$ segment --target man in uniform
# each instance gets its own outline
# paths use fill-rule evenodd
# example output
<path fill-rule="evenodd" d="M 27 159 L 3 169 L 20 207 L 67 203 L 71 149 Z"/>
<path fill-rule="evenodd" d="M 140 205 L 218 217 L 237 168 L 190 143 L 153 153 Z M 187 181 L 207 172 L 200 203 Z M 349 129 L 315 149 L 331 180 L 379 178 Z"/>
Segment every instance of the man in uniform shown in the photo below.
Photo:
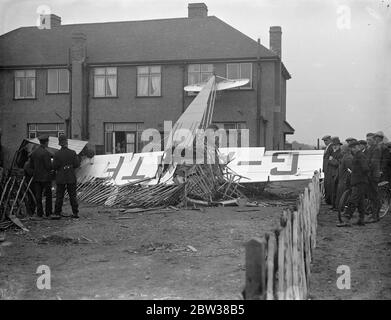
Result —
<path fill-rule="evenodd" d="M 337 209 L 336 199 L 337 197 L 338 175 L 338 169 L 340 164 L 341 158 L 342 160 L 341 147 L 342 143 L 341 143 L 339 138 L 337 137 L 331 137 L 332 152 L 329 157 L 328 166 L 328 174 L 330 175 L 330 179 L 329 181 L 330 185 L 329 189 L 331 193 L 331 201 L 332 209 L 335 210 Z"/>
<path fill-rule="evenodd" d="M 380 208 L 380 204 L 378 192 L 378 183 L 380 182 L 381 174 L 380 168 L 381 152 L 377 146 L 374 133 L 367 133 L 367 147 L 365 151 L 366 156 L 368 161 L 369 171 L 368 178 L 369 176 L 368 187 L 368 195 L 371 200 L 373 204 L 373 211 L 371 219 L 367 222 L 374 222 L 378 221 L 378 215 Z"/>
<path fill-rule="evenodd" d="M 61 149 L 55 153 L 54 157 L 53 166 L 56 171 L 56 182 L 57 186 L 56 193 L 55 212 L 55 216 L 57 219 L 61 217 L 62 208 L 65 191 L 66 189 L 68 192 L 73 213 L 72 218 L 79 218 L 78 213 L 78 203 L 76 197 L 76 181 L 75 168 L 79 167 L 80 163 L 79 159 L 75 151 L 68 149 L 68 143 L 67 139 L 65 135 L 61 135 L 59 138 L 59 144 L 61 147 Z"/>
<path fill-rule="evenodd" d="M 364 197 L 368 182 L 367 176 L 369 171 L 368 163 L 365 154 L 361 151 L 359 146 L 359 142 L 353 140 L 349 145 L 352 151 L 353 155 L 351 178 L 352 193 L 349 199 L 348 206 L 346 213 L 348 220 L 346 223 L 337 225 L 340 226 L 348 225 L 355 211 L 358 207 L 359 214 L 358 225 L 364 225 L 365 210 L 364 207 Z"/>
<path fill-rule="evenodd" d="M 52 168 L 51 157 L 51 153 L 47 150 L 49 139 L 48 135 L 42 135 L 38 137 L 40 145 L 36 150 L 32 152 L 30 160 L 30 167 L 33 173 L 33 186 L 36 203 L 37 216 L 40 218 L 44 217 L 49 218 L 52 213 L 52 205 L 51 174 Z M 45 216 L 43 212 L 42 199 L 43 192 L 46 197 L 45 212 Z"/>
<path fill-rule="evenodd" d="M 325 199 L 326 203 L 330 205 L 331 203 L 331 199 L 330 180 L 330 176 L 328 173 L 328 164 L 329 158 L 333 150 L 332 151 L 331 140 L 331 136 L 329 135 L 325 135 L 322 139 L 326 147 L 324 152 L 323 159 L 323 165 L 324 179 Z"/>

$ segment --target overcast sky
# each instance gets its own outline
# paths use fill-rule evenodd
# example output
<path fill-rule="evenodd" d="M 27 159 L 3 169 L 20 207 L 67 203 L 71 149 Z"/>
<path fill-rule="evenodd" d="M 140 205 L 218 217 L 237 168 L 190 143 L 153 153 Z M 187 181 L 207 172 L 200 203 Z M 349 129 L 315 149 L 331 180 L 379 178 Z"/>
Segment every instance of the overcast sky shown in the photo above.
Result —
<path fill-rule="evenodd" d="M 363 138 L 367 132 L 381 130 L 391 138 L 391 0 L 289 0 L 205 0 L 210 15 L 215 15 L 255 40 L 260 37 L 262 45 L 269 47 L 269 26 L 280 25 L 282 29 L 282 58 L 293 79 L 288 80 L 287 93 L 287 119 L 296 130 L 296 134 L 288 139 L 316 145 L 316 139 L 326 134 L 337 135 L 342 139 L 348 136 Z M 37 10 L 42 5 L 49 6 L 51 12 L 61 16 L 63 24 L 183 17 L 187 17 L 187 4 L 193 1 L 175 0 L 55 0 L 48 1 L 33 0 L 0 0 L 0 35 L 22 26 L 35 25 L 38 17 Z"/>

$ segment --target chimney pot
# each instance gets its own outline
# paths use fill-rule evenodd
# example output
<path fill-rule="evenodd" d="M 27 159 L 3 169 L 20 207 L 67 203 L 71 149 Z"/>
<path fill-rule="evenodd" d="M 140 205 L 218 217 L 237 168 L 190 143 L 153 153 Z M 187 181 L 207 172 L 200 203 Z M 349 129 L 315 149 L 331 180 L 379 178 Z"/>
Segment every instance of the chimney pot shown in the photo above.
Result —
<path fill-rule="evenodd" d="M 208 16 L 208 9 L 205 3 L 189 3 L 188 6 L 188 18 L 204 18 Z"/>

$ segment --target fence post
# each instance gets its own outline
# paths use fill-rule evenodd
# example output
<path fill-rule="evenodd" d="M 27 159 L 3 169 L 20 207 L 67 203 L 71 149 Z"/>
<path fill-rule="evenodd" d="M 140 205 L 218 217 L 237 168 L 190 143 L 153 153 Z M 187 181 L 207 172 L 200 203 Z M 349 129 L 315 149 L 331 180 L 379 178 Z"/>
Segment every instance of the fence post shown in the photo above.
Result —
<path fill-rule="evenodd" d="M 244 298 L 247 300 L 261 300 L 265 299 L 266 293 L 266 256 L 265 254 L 266 242 L 264 238 L 260 239 L 256 238 L 253 238 L 246 243 L 246 283 L 244 293 Z"/>
<path fill-rule="evenodd" d="M 268 240 L 267 255 L 267 286 L 266 299 L 269 300 L 274 300 L 274 287 L 276 279 L 275 278 L 275 266 L 276 244 L 276 237 L 274 233 L 270 233 Z"/>

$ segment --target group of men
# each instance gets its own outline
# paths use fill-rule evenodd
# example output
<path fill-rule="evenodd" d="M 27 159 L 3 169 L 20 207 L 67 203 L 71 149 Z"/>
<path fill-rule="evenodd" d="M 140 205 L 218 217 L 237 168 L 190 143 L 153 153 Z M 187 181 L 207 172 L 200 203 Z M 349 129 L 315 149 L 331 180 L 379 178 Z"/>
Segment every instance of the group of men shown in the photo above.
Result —
<path fill-rule="evenodd" d="M 354 138 L 346 138 L 346 144 L 342 144 L 339 138 L 327 135 L 322 138 L 326 146 L 323 159 L 323 164 L 325 195 L 326 203 L 330 205 L 333 210 L 338 210 L 338 206 L 342 195 L 347 188 L 351 188 L 352 192 L 348 201 L 348 206 L 344 214 L 347 220 L 341 225 L 349 225 L 354 212 L 357 208 L 359 213 L 358 225 L 363 225 L 367 222 L 375 222 L 379 220 L 379 214 L 381 205 L 378 192 L 378 183 L 382 181 L 391 181 L 391 143 L 384 143 L 384 134 L 380 131 L 375 133 L 368 133 L 365 140 L 358 140 Z M 367 194 L 373 205 L 372 215 L 369 220 L 365 221 L 365 215 L 364 202 L 365 196 Z"/>
<path fill-rule="evenodd" d="M 68 141 L 65 135 L 59 136 L 58 140 L 61 147 L 53 156 L 48 149 L 49 137 L 45 134 L 37 137 L 41 145 L 32 152 L 24 166 L 25 175 L 33 178 L 32 187 L 36 202 L 36 207 L 32 201 L 29 201 L 28 210 L 30 215 L 34 215 L 35 210 L 37 219 L 47 218 L 54 219 L 60 219 L 62 215 L 62 209 L 65 192 L 67 189 L 72 209 L 72 218 L 79 218 L 78 211 L 78 203 L 76 197 L 76 181 L 75 168 L 79 167 L 80 161 L 75 151 L 68 149 Z M 56 196 L 54 213 L 53 214 L 52 193 L 52 180 L 56 180 Z M 45 196 L 45 209 L 44 211 L 42 203 L 43 193 Z"/>

